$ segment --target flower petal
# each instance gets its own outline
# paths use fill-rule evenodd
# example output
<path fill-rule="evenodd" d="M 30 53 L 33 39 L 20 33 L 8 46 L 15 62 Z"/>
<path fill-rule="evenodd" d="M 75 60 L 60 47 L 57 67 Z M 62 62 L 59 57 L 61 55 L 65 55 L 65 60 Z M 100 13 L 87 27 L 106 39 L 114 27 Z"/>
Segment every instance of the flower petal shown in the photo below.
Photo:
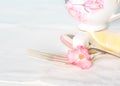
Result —
<path fill-rule="evenodd" d="M 89 54 L 88 53 L 88 49 L 82 46 L 78 46 L 78 47 L 72 50 L 68 51 L 67 57 L 69 62 L 74 65 L 78 66 L 82 69 L 88 69 L 92 66 L 92 62 Z"/>

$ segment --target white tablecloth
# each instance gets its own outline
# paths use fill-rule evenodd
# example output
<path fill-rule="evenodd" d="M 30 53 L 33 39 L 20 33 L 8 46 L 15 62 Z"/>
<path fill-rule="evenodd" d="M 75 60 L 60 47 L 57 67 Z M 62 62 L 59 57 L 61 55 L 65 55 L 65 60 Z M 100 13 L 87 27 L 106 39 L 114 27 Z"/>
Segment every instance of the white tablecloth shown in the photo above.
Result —
<path fill-rule="evenodd" d="M 86 71 L 84 71 L 79 68 L 72 66 L 59 63 L 52 62 L 38 59 L 39 58 L 29 56 L 27 55 L 26 54 L 27 49 L 35 49 L 40 51 L 53 53 L 63 55 L 61 54 L 66 54 L 68 48 L 63 45 L 60 41 L 60 35 L 63 34 L 71 33 L 75 34 L 77 32 L 77 28 L 78 22 L 68 15 L 64 5 L 64 1 L 60 0 L 7 0 L 1 0 L 0 3 L 0 86 L 107 86 L 105 85 L 114 86 L 120 86 L 120 59 L 114 57 L 114 58 L 110 56 L 102 56 L 97 60 L 95 62 L 93 66 L 90 70 Z M 119 21 L 116 22 L 111 24 L 112 30 L 114 29 L 119 30 Z M 45 57 L 40 57 L 43 58 Z"/>
<path fill-rule="evenodd" d="M 17 25 L 7 24 L 1 24 L 0 31 L 0 85 L 3 86 L 62 86 L 81 86 L 79 85 L 86 86 L 107 86 L 105 85 L 114 86 L 119 86 L 120 84 L 119 79 L 120 81 L 120 59 L 114 57 L 108 56 L 100 56 L 100 58 L 94 62 L 94 66 L 89 70 L 88 71 L 84 71 L 79 68 L 72 66 L 54 62 L 42 60 L 38 59 L 40 58 L 33 57 L 26 55 L 26 50 L 29 49 L 35 49 L 40 51 L 53 53 L 58 54 L 66 54 L 67 50 L 67 46 L 66 48 L 60 41 L 59 38 L 61 34 L 72 33 L 74 34 L 75 30 L 71 28 L 73 27 L 61 27 L 59 26 L 55 28 L 54 26 L 45 27 L 41 26 L 31 27 Z M 40 57 L 43 58 L 45 57 Z"/>

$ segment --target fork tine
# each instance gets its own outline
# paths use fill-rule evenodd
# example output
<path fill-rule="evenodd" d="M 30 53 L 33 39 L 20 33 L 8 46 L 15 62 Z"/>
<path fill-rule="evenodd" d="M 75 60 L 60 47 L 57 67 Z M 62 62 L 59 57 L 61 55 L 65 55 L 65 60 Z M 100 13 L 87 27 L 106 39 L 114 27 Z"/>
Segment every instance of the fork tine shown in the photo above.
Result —
<path fill-rule="evenodd" d="M 37 51 L 39 50 L 28 49 L 27 52 L 27 54 L 34 57 L 38 57 L 41 58 L 41 56 L 44 56 L 44 60 L 45 59 L 52 61 L 60 62 L 64 63 L 68 63 L 67 58 L 63 56 L 53 54 Z"/>

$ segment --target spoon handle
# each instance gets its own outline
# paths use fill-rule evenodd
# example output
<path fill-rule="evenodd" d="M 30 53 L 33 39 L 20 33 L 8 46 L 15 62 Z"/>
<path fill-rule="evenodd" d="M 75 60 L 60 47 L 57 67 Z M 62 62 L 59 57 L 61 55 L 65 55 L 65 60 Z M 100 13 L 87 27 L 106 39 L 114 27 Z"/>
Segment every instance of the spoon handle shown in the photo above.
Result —
<path fill-rule="evenodd" d="M 74 35 L 70 35 L 68 34 L 66 35 L 61 35 L 60 39 L 62 43 L 68 47 L 68 48 L 73 49 L 72 38 L 73 40 Z"/>
<path fill-rule="evenodd" d="M 108 53 L 109 54 L 120 58 L 120 55 L 116 53 L 104 50 L 99 48 L 94 47 L 90 47 L 92 48 L 89 48 L 89 50 L 93 50 L 91 49 L 98 51 L 105 53 Z"/>

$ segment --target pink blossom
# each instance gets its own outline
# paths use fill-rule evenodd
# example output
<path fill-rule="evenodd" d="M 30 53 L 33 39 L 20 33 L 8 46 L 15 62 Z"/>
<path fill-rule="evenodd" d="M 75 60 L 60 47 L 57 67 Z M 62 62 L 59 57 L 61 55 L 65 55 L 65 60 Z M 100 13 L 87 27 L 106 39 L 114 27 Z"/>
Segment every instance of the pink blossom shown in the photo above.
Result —
<path fill-rule="evenodd" d="M 78 46 L 78 47 L 72 50 L 68 51 L 67 57 L 69 62 L 74 65 L 75 65 L 81 68 L 82 69 L 88 69 L 92 66 L 92 62 L 89 54 L 88 53 L 88 49 L 82 46 Z"/>
<path fill-rule="evenodd" d="M 89 11 L 92 12 L 92 11 L 96 11 L 100 9 L 103 9 L 103 0 L 87 0 L 84 5 L 84 8 Z"/>

